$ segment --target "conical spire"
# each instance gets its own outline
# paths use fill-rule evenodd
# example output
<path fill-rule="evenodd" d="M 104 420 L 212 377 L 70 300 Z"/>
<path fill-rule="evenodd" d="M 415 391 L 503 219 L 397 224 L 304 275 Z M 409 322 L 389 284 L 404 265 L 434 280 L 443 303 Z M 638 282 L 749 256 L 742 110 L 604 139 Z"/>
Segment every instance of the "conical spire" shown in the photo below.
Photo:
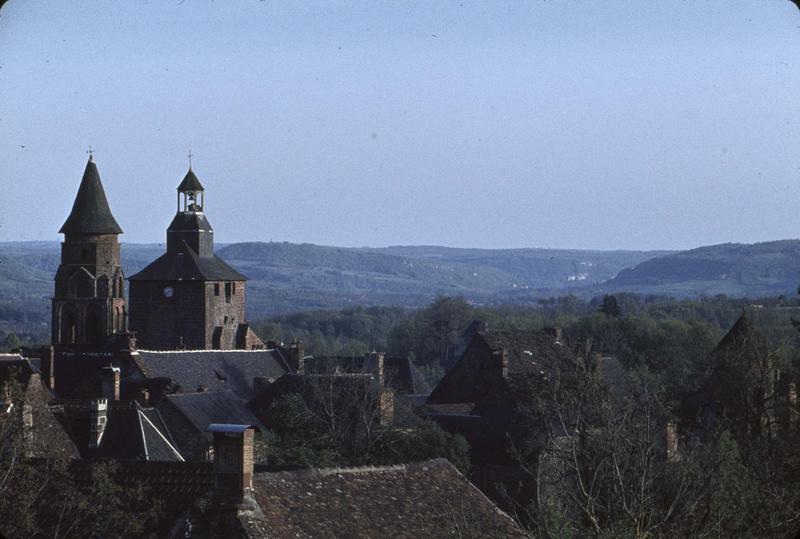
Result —
<path fill-rule="evenodd" d="M 86 166 L 76 198 L 73 205 L 72 211 L 59 232 L 65 234 L 121 234 L 123 231 L 111 213 L 96 165 L 91 156 Z"/>
<path fill-rule="evenodd" d="M 177 189 L 177 191 L 182 192 L 196 192 L 203 191 L 204 189 L 198 178 L 190 167 L 187 173 Z"/>

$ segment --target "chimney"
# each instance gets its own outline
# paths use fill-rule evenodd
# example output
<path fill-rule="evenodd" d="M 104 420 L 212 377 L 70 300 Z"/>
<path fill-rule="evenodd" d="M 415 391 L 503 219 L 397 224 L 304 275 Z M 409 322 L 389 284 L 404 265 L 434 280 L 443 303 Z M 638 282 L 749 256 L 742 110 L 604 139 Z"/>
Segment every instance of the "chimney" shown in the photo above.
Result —
<path fill-rule="evenodd" d="M 140 388 L 137 394 L 137 400 L 142 407 L 150 407 L 150 393 L 148 388 Z"/>
<path fill-rule="evenodd" d="M 375 373 L 377 380 L 380 386 L 385 386 L 385 353 L 373 351 L 369 354 L 369 358 L 374 361 L 374 365 Z"/>
<path fill-rule="evenodd" d="M 272 383 L 274 381 L 271 378 L 262 376 L 257 376 L 253 378 L 253 391 L 254 395 L 257 395 Z"/>
<path fill-rule="evenodd" d="M 670 419 L 665 426 L 665 443 L 666 457 L 668 462 L 674 462 L 678 460 L 678 438 L 677 423 Z"/>
<path fill-rule="evenodd" d="M 388 425 L 393 422 L 394 414 L 394 401 L 395 399 L 394 390 L 390 388 L 380 388 L 378 407 L 379 405 L 379 421 L 382 426 Z"/>
<path fill-rule="evenodd" d="M 499 370 L 503 378 L 508 378 L 508 350 L 504 348 L 503 349 L 494 351 L 492 353 L 491 363 L 488 367 L 492 370 Z"/>
<path fill-rule="evenodd" d="M 41 364 L 41 371 L 43 376 L 43 380 L 45 384 L 51 391 L 55 391 L 55 351 L 53 346 L 42 347 Z"/>
<path fill-rule="evenodd" d="M 256 427 L 252 425 L 230 424 L 210 424 L 206 430 L 213 435 L 213 450 L 215 486 L 215 494 L 221 498 L 237 503 L 241 502 L 247 495 L 252 493 L 254 464 L 254 435 Z"/>
<path fill-rule="evenodd" d="M 562 338 L 562 328 L 556 326 L 554 327 L 547 327 L 544 331 L 554 339 L 554 343 L 559 345 L 563 343 Z"/>
<path fill-rule="evenodd" d="M 294 370 L 296 374 L 304 374 L 304 347 L 302 341 L 298 340 L 293 340 L 289 347 L 291 368 Z"/>
<path fill-rule="evenodd" d="M 106 399 L 116 401 L 120 399 L 120 368 L 110 366 L 102 368 L 101 396 Z"/>
<path fill-rule="evenodd" d="M 592 354 L 592 361 L 591 366 L 596 381 L 600 381 L 603 376 L 603 367 L 604 359 L 601 353 L 596 352 Z"/>
<path fill-rule="evenodd" d="M 89 448 L 98 448 L 100 444 L 107 422 L 107 410 L 108 408 L 107 399 L 103 399 L 91 400 L 90 419 L 90 431 Z"/>

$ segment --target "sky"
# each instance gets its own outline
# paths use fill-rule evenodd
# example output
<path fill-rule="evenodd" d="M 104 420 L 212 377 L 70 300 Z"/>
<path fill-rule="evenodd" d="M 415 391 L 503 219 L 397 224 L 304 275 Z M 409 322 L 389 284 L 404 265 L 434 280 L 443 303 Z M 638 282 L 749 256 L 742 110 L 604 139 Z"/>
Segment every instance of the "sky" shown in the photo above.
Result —
<path fill-rule="evenodd" d="M 113 213 L 125 232 L 121 241 L 159 243 L 175 211 L 175 189 L 188 168 L 187 153 L 206 189 L 205 208 L 218 242 L 279 241 L 347 246 L 426 245 L 497 248 L 536 247 L 595 249 L 681 249 L 726 242 L 753 242 L 800 237 L 800 10 L 787 0 L 619 1 L 356 1 L 340 2 L 169 0 L 127 2 L 11 0 L 0 9 L 0 241 L 61 239 L 57 232 L 70 210 L 91 145 Z"/>

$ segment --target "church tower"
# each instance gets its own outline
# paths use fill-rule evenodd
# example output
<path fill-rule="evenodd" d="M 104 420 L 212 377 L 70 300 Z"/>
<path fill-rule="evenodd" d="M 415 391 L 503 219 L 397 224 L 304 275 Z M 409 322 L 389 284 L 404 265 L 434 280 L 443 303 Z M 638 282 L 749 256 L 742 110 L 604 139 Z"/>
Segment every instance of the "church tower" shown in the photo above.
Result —
<path fill-rule="evenodd" d="M 213 230 L 204 212 L 204 188 L 191 167 L 177 188 L 177 212 L 167 230 L 167 252 L 129 279 L 131 308 L 130 329 L 137 333 L 137 341 L 141 348 L 155 350 L 193 349 L 247 349 L 264 347 L 245 321 L 245 277 L 214 254 Z"/>
<path fill-rule="evenodd" d="M 90 155 L 70 214 L 59 232 L 64 234 L 64 240 L 61 246 L 61 262 L 55 278 L 55 292 L 52 301 L 52 344 L 57 345 L 102 347 L 113 333 L 126 330 L 127 308 L 124 293 L 124 278 L 120 262 L 120 247 L 117 236 L 123 231 L 111 213 L 95 162 Z"/>

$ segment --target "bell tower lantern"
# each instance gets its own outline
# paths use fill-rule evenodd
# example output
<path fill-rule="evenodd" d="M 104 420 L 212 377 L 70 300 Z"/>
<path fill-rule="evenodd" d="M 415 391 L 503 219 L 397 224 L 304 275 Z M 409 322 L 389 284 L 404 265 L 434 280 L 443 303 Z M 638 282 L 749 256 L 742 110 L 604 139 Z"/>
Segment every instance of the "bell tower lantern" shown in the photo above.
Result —
<path fill-rule="evenodd" d="M 174 253 L 184 250 L 184 241 L 198 256 L 206 258 L 213 256 L 213 229 L 203 211 L 204 197 L 204 188 L 190 166 L 185 176 L 177 188 L 177 213 L 167 229 L 167 251 Z"/>

